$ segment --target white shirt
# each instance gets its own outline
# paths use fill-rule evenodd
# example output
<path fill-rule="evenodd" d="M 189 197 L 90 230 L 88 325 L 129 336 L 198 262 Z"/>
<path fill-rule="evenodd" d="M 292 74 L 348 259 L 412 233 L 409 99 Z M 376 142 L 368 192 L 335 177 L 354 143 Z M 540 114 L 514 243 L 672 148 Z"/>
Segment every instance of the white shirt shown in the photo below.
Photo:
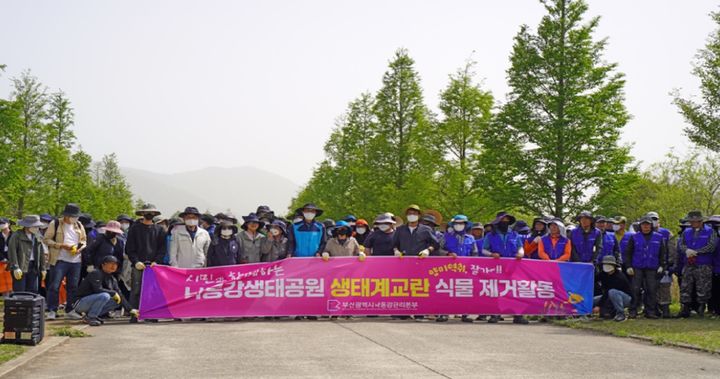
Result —
<path fill-rule="evenodd" d="M 72 224 L 63 223 L 63 230 L 64 236 L 63 243 L 72 246 L 78 244 L 79 240 L 79 235 Z M 58 259 L 59 260 L 71 263 L 81 263 L 82 258 L 80 253 L 73 255 L 68 250 L 61 249 L 59 254 Z"/>

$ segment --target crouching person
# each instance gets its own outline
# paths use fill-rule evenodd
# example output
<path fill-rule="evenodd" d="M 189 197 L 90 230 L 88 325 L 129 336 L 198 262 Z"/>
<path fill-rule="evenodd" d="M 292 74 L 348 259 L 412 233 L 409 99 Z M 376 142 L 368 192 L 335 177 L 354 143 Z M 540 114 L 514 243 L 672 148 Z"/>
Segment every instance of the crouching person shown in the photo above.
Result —
<path fill-rule="evenodd" d="M 122 307 L 134 317 L 138 317 L 138 311 L 131 308 L 129 303 L 121 294 L 118 283 L 113 274 L 118 268 L 118 259 L 112 255 L 107 255 L 102 260 L 101 269 L 89 273 L 80 285 L 78 291 L 78 299 L 75 304 L 72 311 L 67 314 L 67 317 L 71 319 L 81 319 L 86 322 L 91 326 L 99 326 L 103 324 L 101 317 L 112 311 Z"/>
<path fill-rule="evenodd" d="M 632 291 L 630 283 L 628 279 L 621 269 L 615 257 L 611 255 L 603 256 L 601 263 L 602 269 L 599 275 L 602 291 L 602 295 L 595 297 L 595 305 L 601 307 L 601 313 L 611 307 L 614 312 L 614 320 L 620 322 L 626 320 L 625 309 L 633 304 L 631 295 Z"/>

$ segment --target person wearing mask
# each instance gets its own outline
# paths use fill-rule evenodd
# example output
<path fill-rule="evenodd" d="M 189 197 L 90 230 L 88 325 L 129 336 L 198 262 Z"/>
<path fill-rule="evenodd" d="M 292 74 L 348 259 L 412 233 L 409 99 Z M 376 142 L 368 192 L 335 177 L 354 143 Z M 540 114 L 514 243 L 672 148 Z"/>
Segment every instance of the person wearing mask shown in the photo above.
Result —
<path fill-rule="evenodd" d="M 548 233 L 548 229 L 547 222 L 544 217 L 536 217 L 533 221 L 532 229 L 530 233 L 524 240 L 524 245 L 523 245 L 526 257 L 532 259 L 539 259 L 538 252 L 538 247 L 540 243 L 542 238 Z"/>
<path fill-rule="evenodd" d="M 711 295 L 713 256 L 717 242 L 717 233 L 714 233 L 712 228 L 703 224 L 704 219 L 700 211 L 690 211 L 687 217 L 690 227 L 683 232 L 678 254 L 685 254 L 686 262 L 682 274 L 682 282 L 680 290 L 682 309 L 678 316 L 682 318 L 690 317 L 693 294 L 698 304 L 697 312 L 699 317 L 704 317 L 705 307 Z"/>
<path fill-rule="evenodd" d="M 628 259 L 626 272 L 632 279 L 633 299 L 630 311 L 630 318 L 636 318 L 641 300 L 645 302 L 644 312 L 646 318 L 657 319 L 656 309 L 658 280 L 656 275 L 664 273 L 667 263 L 667 246 L 662 235 L 653 230 L 653 220 L 648 217 L 640 219 L 640 232 L 635 234 L 628 244 L 627 249 L 627 255 Z"/>
<path fill-rule="evenodd" d="M 123 297 L 114 274 L 118 268 L 118 262 L 116 257 L 112 255 L 108 255 L 103 258 L 98 269 L 88 274 L 80 285 L 78 292 L 78 300 L 74 309 L 67 314 L 68 318 L 77 320 L 82 319 L 91 326 L 99 326 L 103 324 L 101 316 L 121 307 L 125 309 L 132 317 L 136 319 L 138 315 L 138 311 L 131 307 L 130 303 Z"/>
<path fill-rule="evenodd" d="M 288 248 L 287 257 L 313 257 L 324 251 L 324 246 L 327 240 L 325 227 L 319 222 L 315 221 L 317 217 L 323 214 L 323 210 L 319 208 L 313 203 L 306 203 L 303 207 L 296 209 L 294 221 L 288 231 Z M 297 221 L 300 216 L 301 220 Z"/>
<path fill-rule="evenodd" d="M 256 263 L 261 262 L 262 251 L 261 250 L 263 244 L 266 237 L 259 232 L 261 222 L 255 213 L 251 213 L 247 216 L 243 216 L 243 223 L 241 227 L 244 230 L 238 234 L 238 240 L 240 244 L 240 255 L 241 263 Z"/>
<path fill-rule="evenodd" d="M 27 292 L 38 293 L 40 280 L 44 279 L 45 273 L 45 256 L 43 247 L 41 242 L 42 238 L 39 231 L 44 225 L 40 220 L 39 216 L 35 215 L 27 215 L 17 223 L 23 228 L 12 235 L 8 244 L 8 271 L 11 271 L 13 276 L 13 292 Z"/>
<path fill-rule="evenodd" d="M 222 218 L 219 222 L 219 227 L 215 229 L 215 235 L 210 244 L 207 254 L 207 267 L 226 266 L 239 264 L 241 262 L 240 251 L 240 244 L 237 237 L 238 229 L 236 225 L 229 220 Z"/>
<path fill-rule="evenodd" d="M 146 267 L 162 261 L 165 251 L 165 233 L 162 227 L 153 222 L 154 217 L 160 215 L 160 211 L 152 204 L 144 204 L 135 214 L 142 217 L 141 221 L 133 224 L 131 228 L 126 232 L 125 250 L 128 260 L 128 267 L 125 272 L 130 271 L 130 303 L 133 308 L 139 308 L 141 290 L 143 273 Z M 137 318 L 131 318 L 132 323 L 137 322 Z M 121 235 L 116 236 L 122 240 Z M 121 277 L 125 276 L 122 272 Z"/>
<path fill-rule="evenodd" d="M 567 238 L 564 224 L 558 219 L 552 219 L 548 224 L 549 234 L 542 236 L 538 247 L 538 258 L 542 260 L 564 261 L 566 262 L 570 260 L 572 251 L 572 242 Z"/>
<path fill-rule="evenodd" d="M 124 232 L 123 237 L 124 239 L 126 237 L 131 226 L 134 224 L 135 220 L 128 215 L 126 214 L 121 214 L 115 219 L 121 224 L 121 228 Z"/>
<path fill-rule="evenodd" d="M 627 230 L 627 218 L 623 216 L 617 216 L 614 220 L 612 227 L 613 233 L 614 231 L 616 241 L 618 241 L 618 247 L 622 262 L 626 262 L 627 258 L 625 254 L 627 245 L 634 232 Z"/>
<path fill-rule="evenodd" d="M 412 205 L 407 208 L 405 213 L 407 221 L 407 224 L 402 225 L 396 229 L 393 238 L 394 255 L 399 256 L 408 255 L 423 258 L 428 256 L 439 249 L 439 243 L 437 239 L 435 231 L 429 226 L 420 224 L 420 217 L 421 211 L 418 205 Z M 432 215 L 425 215 L 433 217 Z"/>
<path fill-rule="evenodd" d="M 340 221 L 345 221 L 350 227 L 353 231 L 354 233 L 357 220 L 357 218 L 353 215 L 351 214 L 346 216 Z"/>
<path fill-rule="evenodd" d="M 213 215 L 209 214 L 203 214 L 200 218 L 200 225 L 199 225 L 202 229 L 206 230 L 211 237 L 215 236 L 216 223 L 217 221 L 215 217 Z"/>
<path fill-rule="evenodd" d="M 472 226 L 470 232 L 474 239 L 475 239 L 475 242 L 479 255 L 482 250 L 483 244 L 483 238 L 485 229 L 484 228 L 483 224 L 479 222 L 475 222 Z"/>
<path fill-rule="evenodd" d="M 631 286 L 630 282 L 621 269 L 621 265 L 616 260 L 613 255 L 604 256 L 601 262 L 601 271 L 599 275 L 599 282 L 601 283 L 602 295 L 596 296 L 594 300 L 594 304 L 604 309 L 611 307 L 614 314 L 614 321 L 621 322 L 626 320 L 625 308 L 630 307 L 632 302 L 631 290 Z"/>
<path fill-rule="evenodd" d="M 200 268 L 205 267 L 207 254 L 210 244 L 211 239 L 207 231 L 199 227 L 199 221 L 201 214 L 196 207 L 186 207 L 184 211 L 178 216 L 184 220 L 184 225 L 178 225 L 173 228 L 172 235 L 173 233 L 170 251 L 170 265 L 174 267 L 185 268 Z"/>
<path fill-rule="evenodd" d="M 49 247 L 49 265 L 53 267 L 52 279 L 48 293 L 48 312 L 47 319 L 52 320 L 56 318 L 59 304 L 59 292 L 62 280 L 66 279 L 66 301 L 65 312 L 71 311 L 77 296 L 77 290 L 80 279 L 82 252 L 85 248 L 87 243 L 85 231 L 82 225 L 79 221 L 80 209 L 76 204 L 70 203 L 65 206 L 61 218 L 50 223 L 44 237 L 45 244 Z"/>
<path fill-rule="evenodd" d="M 523 240 L 516 232 L 509 229 L 516 221 L 515 217 L 505 212 L 499 212 L 495 220 L 491 223 L 493 227 L 493 231 L 485 236 L 483 244 L 483 255 L 497 259 L 502 258 L 513 258 L 520 260 L 524 257 Z M 518 324 L 528 324 L 528 320 L 522 316 L 517 315 L 513 317 L 513 323 Z M 496 323 L 500 321 L 500 315 L 493 315 L 488 319 L 488 323 Z"/>
<path fill-rule="evenodd" d="M 366 254 L 376 256 L 394 256 L 393 242 L 393 238 L 395 231 L 396 222 L 390 213 L 385 213 L 377 216 L 374 221 L 374 230 L 370 233 L 365 242 Z"/>
<path fill-rule="evenodd" d="M 601 252 L 598 256 L 596 264 L 600 265 L 601 258 L 607 255 L 611 255 L 615 257 L 617 262 L 619 262 L 622 266 L 622 257 L 619 250 L 619 243 L 615 237 L 615 233 L 612 228 L 614 221 L 603 216 L 596 216 L 596 226 L 601 233 L 603 239 Z"/>
<path fill-rule="evenodd" d="M 360 246 L 352 235 L 352 228 L 346 221 L 338 221 L 332 231 L 332 237 L 326 243 L 324 251 L 320 254 L 318 254 L 324 261 L 328 261 L 330 257 L 358 256 L 361 261 L 365 259 L 365 253 L 360 251 Z"/>
<path fill-rule="evenodd" d="M 468 233 L 469 220 L 467 216 L 460 214 L 454 216 L 450 222 L 450 229 L 444 233 L 439 243 L 440 245 L 440 255 L 445 255 L 453 257 L 461 256 L 465 257 L 470 256 L 478 256 L 479 254 L 475 239 L 472 235 Z"/>
<path fill-rule="evenodd" d="M 365 246 L 365 241 L 370 233 L 368 222 L 364 219 L 358 219 L 355 226 L 355 231 L 354 236 L 355 238 L 361 246 Z"/>
<path fill-rule="evenodd" d="M 285 223 L 281 220 L 275 220 L 269 225 L 267 238 L 263 241 L 262 250 L 262 262 L 272 262 L 286 258 L 287 254 L 287 228 Z"/>
<path fill-rule="evenodd" d="M 169 222 L 170 220 L 160 215 L 153 217 L 153 222 L 157 225 L 161 226 L 164 232 L 167 233 L 169 229 Z"/>
<path fill-rule="evenodd" d="M 602 252 L 603 246 L 603 237 L 601 232 L 595 226 L 595 219 L 589 211 L 582 211 L 575 219 L 580 225 L 572 230 L 569 238 L 572 243 L 572 254 L 571 261 L 576 262 L 582 262 L 586 263 L 597 262 L 597 256 Z"/>
<path fill-rule="evenodd" d="M 122 268 L 123 257 L 125 249 L 125 242 L 118 237 L 123 234 L 120 223 L 111 219 L 103 228 L 99 229 L 100 232 L 93 243 L 86 249 L 91 263 L 88 267 L 88 272 L 92 272 L 101 266 L 105 256 L 112 255 L 118 260 L 118 265 Z"/>
<path fill-rule="evenodd" d="M 664 240 L 667 245 L 672 235 L 671 231 L 661 226 L 660 222 L 659 213 L 652 211 L 646 214 L 645 217 L 650 217 L 653 221 L 653 230 L 663 235 Z"/>

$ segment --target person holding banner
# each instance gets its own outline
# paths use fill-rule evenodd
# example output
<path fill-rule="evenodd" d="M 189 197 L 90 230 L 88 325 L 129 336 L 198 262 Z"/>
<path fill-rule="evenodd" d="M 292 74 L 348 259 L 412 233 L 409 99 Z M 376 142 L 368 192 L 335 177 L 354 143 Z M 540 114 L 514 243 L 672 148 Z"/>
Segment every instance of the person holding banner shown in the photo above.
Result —
<path fill-rule="evenodd" d="M 393 244 L 393 239 L 395 231 L 394 227 L 396 223 L 390 214 L 386 213 L 377 216 L 374 221 L 374 229 L 370 234 L 365 241 L 366 254 L 376 256 L 390 256 L 394 255 Z"/>
<path fill-rule="evenodd" d="M 293 223 L 288 234 L 287 257 L 313 257 L 317 254 L 322 253 L 327 239 L 325 228 L 322 224 L 316 221 L 316 218 L 323 214 L 323 210 L 319 208 L 313 203 L 307 203 L 301 208 L 299 208 L 294 212 L 302 217 L 302 219 Z"/>
<path fill-rule="evenodd" d="M 510 229 L 510 225 L 514 224 L 516 220 L 515 217 L 505 212 L 498 212 L 496 219 L 492 222 L 493 230 L 485 238 L 483 244 L 483 255 L 497 259 L 502 258 L 514 258 L 520 260 L 524 257 L 523 240 L 518 234 Z M 529 324 L 528 320 L 521 316 L 513 316 L 513 323 L 518 324 Z M 500 315 L 493 315 L 488 319 L 488 323 L 497 323 L 501 319 Z"/>
<path fill-rule="evenodd" d="M 240 255 L 241 263 L 259 263 L 262 255 L 261 248 L 266 237 L 259 232 L 261 221 L 255 213 L 251 213 L 247 216 L 243 216 L 243 223 L 241 227 L 244 230 L 238 234 L 237 238 L 240 245 Z"/>
<path fill-rule="evenodd" d="M 454 257 L 461 256 L 478 256 L 478 250 L 475 243 L 475 239 L 472 235 L 467 233 L 467 229 L 469 221 L 466 215 L 459 214 L 461 215 L 456 215 L 450 220 L 451 229 L 445 232 L 440 240 L 440 255 L 445 255 Z"/>
<path fill-rule="evenodd" d="M 541 241 L 542 237 L 548 233 L 548 227 L 547 222 L 544 217 L 536 217 L 533 221 L 531 233 L 524 239 L 524 251 L 527 258 L 535 259 L 539 259 L 538 254 L 538 247 Z"/>
<path fill-rule="evenodd" d="M 565 226 L 559 219 L 553 219 L 548 224 L 548 226 L 550 233 L 542 237 L 538 246 L 538 257 L 542 260 L 565 261 L 569 261 L 571 256 L 572 248 L 572 242 L 566 237 Z"/>
<path fill-rule="evenodd" d="M 288 241 L 286 224 L 281 220 L 274 220 L 268 227 L 268 233 L 266 238 L 264 239 L 262 247 L 262 262 L 273 262 L 287 257 L 287 245 Z"/>
<path fill-rule="evenodd" d="M 317 254 L 326 262 L 330 257 L 341 256 L 359 256 L 360 260 L 364 260 L 366 254 L 360 251 L 360 246 L 352 235 L 352 229 L 348 222 L 344 221 L 338 221 L 335 226 L 331 231 L 333 237 L 329 239 L 322 254 Z"/>
<path fill-rule="evenodd" d="M 416 256 L 423 258 L 428 256 L 439 249 L 439 244 L 435 232 L 431 227 L 419 223 L 420 217 L 422 211 L 418 205 L 410 205 L 406 210 L 407 223 L 398 227 L 394 235 L 393 246 L 395 256 L 404 256 L 402 255 Z"/>

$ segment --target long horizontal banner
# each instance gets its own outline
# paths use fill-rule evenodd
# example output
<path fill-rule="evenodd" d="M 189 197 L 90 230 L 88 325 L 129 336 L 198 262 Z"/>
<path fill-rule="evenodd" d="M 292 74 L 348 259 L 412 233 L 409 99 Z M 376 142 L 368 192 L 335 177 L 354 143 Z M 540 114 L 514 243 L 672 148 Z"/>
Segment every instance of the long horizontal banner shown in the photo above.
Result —
<path fill-rule="evenodd" d="M 475 257 L 427 257 L 370 257 L 361 262 L 355 257 L 335 257 L 326 262 L 319 258 L 292 258 L 269 263 L 250 264 L 197 269 L 185 269 L 156 265 L 144 270 L 140 310 L 141 319 L 271 316 L 372 315 L 441 315 L 446 314 L 579 315 L 592 313 L 594 268 L 591 264 Z"/>

